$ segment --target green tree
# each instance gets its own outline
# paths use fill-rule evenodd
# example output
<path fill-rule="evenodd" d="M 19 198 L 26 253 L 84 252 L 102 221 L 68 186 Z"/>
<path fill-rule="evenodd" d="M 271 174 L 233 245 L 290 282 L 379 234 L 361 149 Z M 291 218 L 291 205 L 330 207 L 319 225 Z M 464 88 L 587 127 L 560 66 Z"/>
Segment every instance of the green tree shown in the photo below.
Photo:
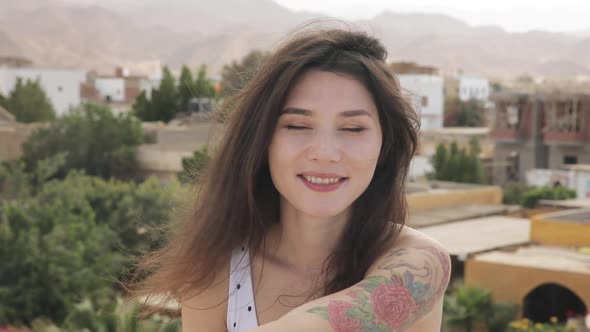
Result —
<path fill-rule="evenodd" d="M 163 73 L 163 78 L 158 88 L 151 90 L 151 96 L 149 99 L 146 92 L 142 92 L 136 99 L 133 106 L 133 112 L 137 117 L 143 121 L 159 121 L 168 122 L 174 118 L 178 112 L 184 112 L 188 110 L 188 106 L 191 99 L 200 97 L 211 98 L 216 96 L 216 91 L 215 86 L 207 76 L 206 66 L 202 65 L 199 69 L 198 75 L 195 80 L 192 73 L 186 65 L 182 67 L 181 75 L 177 84 L 172 74 L 168 68 L 164 66 Z"/>
<path fill-rule="evenodd" d="M 198 75 L 195 84 L 195 97 L 201 97 L 210 98 L 215 97 L 216 93 L 215 85 L 213 83 L 207 76 L 207 69 L 206 65 L 202 65 L 199 69 Z"/>
<path fill-rule="evenodd" d="M 73 311 L 68 316 L 64 324 L 65 330 L 70 331 L 84 331 L 82 330 L 99 331 L 128 332 L 179 332 L 181 329 L 181 322 L 180 318 L 171 319 L 171 318 L 158 315 L 154 315 L 147 319 L 141 319 L 140 305 L 134 302 L 128 303 L 118 297 L 116 302 L 110 303 L 104 307 L 96 306 L 91 301 L 86 300 L 77 305 Z"/>
<path fill-rule="evenodd" d="M 178 92 L 180 100 L 179 101 L 180 106 L 180 110 L 184 112 L 188 110 L 188 106 L 191 98 L 195 97 L 196 89 L 196 83 L 193 79 L 192 73 L 188 67 L 185 64 L 182 68 L 181 75 L 178 84 Z"/>
<path fill-rule="evenodd" d="M 200 175 L 204 172 L 208 165 L 210 160 L 210 156 L 206 145 L 199 150 L 195 151 L 191 157 L 183 158 L 182 160 L 182 164 L 184 171 L 180 172 L 178 176 L 180 181 L 185 183 L 190 182 L 196 182 L 199 178 Z"/>
<path fill-rule="evenodd" d="M 483 116 L 484 112 L 484 106 L 482 102 L 476 99 L 471 99 L 467 101 L 462 101 L 457 97 L 453 98 L 447 98 L 445 101 L 445 106 L 444 110 L 446 119 L 445 126 L 474 127 L 482 126 L 484 118 Z"/>
<path fill-rule="evenodd" d="M 477 326 L 478 322 L 482 322 L 485 318 L 485 315 L 490 311 L 492 304 L 491 291 L 472 287 L 461 286 L 457 288 L 451 295 L 445 296 L 443 309 L 446 322 L 449 326 L 462 328 L 466 332 L 474 331 Z"/>
<path fill-rule="evenodd" d="M 0 104 L 15 116 L 15 119 L 19 122 L 29 123 L 34 122 L 45 122 L 55 119 L 55 111 L 50 101 L 38 80 L 34 81 L 27 80 L 24 84 L 21 78 L 18 78 L 15 86 L 9 96 L 0 98 Z"/>
<path fill-rule="evenodd" d="M 503 204 L 517 205 L 521 204 L 523 195 L 532 188 L 524 184 L 518 183 L 510 183 L 503 188 Z"/>
<path fill-rule="evenodd" d="M 443 143 L 437 145 L 436 151 L 431 160 L 434 171 L 429 177 L 436 180 L 467 183 L 486 184 L 485 173 L 479 157 L 481 149 L 478 140 L 471 140 L 469 150 L 460 149 L 457 142 L 453 141 L 448 149 Z"/>
<path fill-rule="evenodd" d="M 230 65 L 225 65 L 222 70 L 221 89 L 221 93 L 224 97 L 233 95 L 240 91 L 252 78 L 259 68 L 262 63 L 269 57 L 270 53 L 257 50 L 249 52 L 240 62 L 233 61 Z"/>
<path fill-rule="evenodd" d="M 113 278 L 120 259 L 111 254 L 116 241 L 116 235 L 105 225 L 96 225 L 90 205 L 79 196 L 80 188 L 51 183 L 34 198 L 3 203 L 0 207 L 1 220 L 0 226 L 0 294 L 3 300 L 0 309 L 0 324 L 20 322 L 28 324 L 36 317 L 43 316 L 59 321 L 65 317 L 71 305 L 81 300 L 78 294 L 84 294 L 97 298 L 112 295 Z"/>
<path fill-rule="evenodd" d="M 65 153 L 65 164 L 57 171 L 58 176 L 63 177 L 72 169 L 83 169 L 87 174 L 103 177 L 132 178 L 136 176 L 138 168 L 136 157 L 137 146 L 142 143 L 142 132 L 141 123 L 131 115 L 114 115 L 110 108 L 92 104 L 85 104 L 79 109 L 55 121 L 48 127 L 35 131 L 23 146 L 23 159 L 30 170 L 36 168 L 39 162 L 52 156 L 61 153 Z"/>
<path fill-rule="evenodd" d="M 135 116 L 144 121 L 157 121 L 157 116 L 155 112 L 151 102 L 147 97 L 146 91 L 142 91 L 137 97 L 132 107 L 132 112 Z M 154 93 L 154 89 L 152 89 L 152 94 Z"/>
<path fill-rule="evenodd" d="M 166 67 L 163 68 L 163 77 L 157 90 L 153 90 L 151 98 L 152 106 L 156 115 L 156 120 L 159 121 L 170 122 L 180 110 L 180 101 L 176 82 L 170 70 Z"/>
<path fill-rule="evenodd" d="M 446 181 L 458 181 L 458 177 L 460 173 L 458 171 L 460 160 L 459 152 L 459 148 L 457 142 L 453 141 L 450 145 L 448 158 L 447 163 L 443 166 L 440 178 Z"/>
<path fill-rule="evenodd" d="M 448 326 L 458 328 L 466 332 L 479 331 L 478 327 L 485 327 L 487 331 L 494 332 L 501 332 L 505 331 L 510 321 L 516 317 L 517 310 L 517 306 L 509 304 L 498 303 L 494 303 L 491 291 L 484 289 L 462 285 L 458 287 L 450 294 L 445 296 L 443 309 L 445 322 Z"/>
<path fill-rule="evenodd" d="M 27 196 L 14 197 L 0 201 L 0 292 L 0 325 L 24 323 L 28 325 L 37 317 L 47 317 L 59 325 L 75 308 L 76 304 L 88 298 L 95 306 L 113 302 L 118 292 L 118 281 L 131 266 L 133 257 L 143 251 L 153 248 L 163 241 L 162 233 L 153 231 L 167 222 L 179 188 L 175 181 L 166 186 L 153 178 L 139 184 L 91 177 L 72 170 L 65 179 L 55 179 L 36 184 L 31 176 Z M 41 174 L 48 170 L 36 172 Z"/>
<path fill-rule="evenodd" d="M 481 147 L 478 138 L 472 138 L 469 143 L 470 148 L 469 153 L 467 159 L 468 169 L 469 171 L 464 179 L 464 182 L 473 183 L 478 183 L 482 184 L 487 182 L 485 177 L 485 173 L 480 157 L 481 151 Z"/>
<path fill-rule="evenodd" d="M 432 165 L 435 171 L 434 179 L 438 180 L 442 180 L 443 167 L 447 164 L 448 160 L 448 152 L 446 146 L 443 144 L 439 144 L 436 148 L 435 154 L 432 158 Z"/>
<path fill-rule="evenodd" d="M 553 187 L 545 186 L 541 187 L 533 188 L 525 192 L 522 196 L 521 201 L 521 205 L 528 208 L 535 208 L 540 200 L 544 199 L 557 200 L 561 200 L 575 198 L 577 197 L 576 191 L 567 188 L 559 185 Z"/>

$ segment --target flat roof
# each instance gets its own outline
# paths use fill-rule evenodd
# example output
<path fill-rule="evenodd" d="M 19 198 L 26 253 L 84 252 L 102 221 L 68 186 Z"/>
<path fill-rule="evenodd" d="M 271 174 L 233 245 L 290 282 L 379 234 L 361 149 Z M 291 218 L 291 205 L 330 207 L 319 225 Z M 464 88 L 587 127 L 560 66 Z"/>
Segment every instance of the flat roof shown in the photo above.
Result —
<path fill-rule="evenodd" d="M 579 208 L 581 209 L 576 209 L 554 212 L 541 215 L 540 218 L 553 220 L 565 222 L 580 223 L 590 223 L 590 208 Z"/>
<path fill-rule="evenodd" d="M 527 244 L 530 240 L 530 219 L 501 216 L 490 216 L 488 217 L 478 218 L 419 228 L 420 231 L 430 236 L 443 244 L 449 251 L 451 255 L 462 256 L 488 251 L 508 246 Z"/>
<path fill-rule="evenodd" d="M 424 227 L 470 219 L 474 219 L 488 216 L 504 214 L 513 208 L 511 206 L 503 205 L 494 205 L 470 204 L 461 206 L 422 210 L 414 212 L 410 211 L 408 221 L 408 225 L 415 228 Z"/>
<path fill-rule="evenodd" d="M 541 200 L 539 201 L 539 205 L 556 207 L 571 208 L 590 208 L 590 198 L 586 198 L 588 199 L 579 199 L 557 200 Z"/>
<path fill-rule="evenodd" d="M 512 252 L 502 251 L 494 251 L 480 254 L 472 258 L 472 260 L 514 266 L 526 267 L 547 270 L 554 270 L 579 273 L 590 274 L 590 254 L 585 253 L 581 250 L 570 249 L 561 247 L 553 247 L 547 246 L 535 245 L 533 246 L 521 247 Z"/>
<path fill-rule="evenodd" d="M 490 127 L 445 127 L 443 128 L 421 130 L 425 134 L 437 134 L 458 135 L 486 135 L 490 133 Z"/>
<path fill-rule="evenodd" d="M 433 181 L 407 182 L 405 188 L 407 194 L 421 193 L 444 192 L 449 192 L 462 191 L 472 189 L 491 188 L 496 186 L 490 185 L 472 184 L 447 181 L 431 180 Z"/>

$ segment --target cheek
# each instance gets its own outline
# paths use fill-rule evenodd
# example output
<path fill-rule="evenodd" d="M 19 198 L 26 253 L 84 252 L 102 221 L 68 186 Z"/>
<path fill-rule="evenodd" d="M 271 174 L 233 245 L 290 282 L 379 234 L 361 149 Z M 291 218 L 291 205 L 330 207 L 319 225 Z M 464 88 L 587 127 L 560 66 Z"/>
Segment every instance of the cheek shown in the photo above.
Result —
<path fill-rule="evenodd" d="M 352 167 L 359 168 L 374 168 L 378 161 L 381 148 L 381 141 L 380 137 L 376 136 L 370 136 L 361 140 L 357 140 L 354 144 L 345 144 L 345 150 Z"/>
<path fill-rule="evenodd" d="M 303 135 L 296 136 L 294 135 L 286 135 L 279 132 L 274 136 L 269 149 L 269 159 L 279 162 L 281 161 L 288 162 L 300 155 L 307 145 L 307 136 Z"/>
<path fill-rule="evenodd" d="M 279 133 L 276 133 L 269 147 L 269 166 L 272 172 L 275 173 L 283 171 L 292 166 L 294 161 L 300 153 L 302 149 L 302 145 L 301 141 L 297 141 Z"/>

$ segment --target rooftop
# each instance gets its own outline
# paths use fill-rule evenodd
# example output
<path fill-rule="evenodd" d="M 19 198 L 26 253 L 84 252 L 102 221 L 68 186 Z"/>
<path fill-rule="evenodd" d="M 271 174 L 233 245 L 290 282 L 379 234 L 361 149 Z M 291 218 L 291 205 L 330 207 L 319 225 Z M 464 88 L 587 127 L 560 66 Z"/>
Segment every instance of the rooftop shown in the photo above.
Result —
<path fill-rule="evenodd" d="M 435 75 L 438 73 L 438 69 L 434 67 L 421 65 L 411 62 L 394 62 L 389 65 L 393 72 L 398 75 L 401 74 L 418 74 Z"/>
<path fill-rule="evenodd" d="M 543 215 L 543 219 L 547 219 L 564 222 L 583 223 L 590 223 L 590 208 L 580 208 L 582 209 L 568 210 L 545 214 Z"/>
<path fill-rule="evenodd" d="M 535 98 L 545 102 L 550 101 L 561 101 L 584 100 L 590 100 L 590 94 L 584 93 L 562 92 L 544 92 L 540 91 L 535 93 L 530 93 L 518 91 L 505 90 L 503 91 L 495 92 L 491 94 L 490 99 L 496 101 L 515 102 L 519 100 L 527 99 L 531 99 Z"/>
<path fill-rule="evenodd" d="M 583 250 L 577 250 L 565 248 L 534 245 L 536 246 L 521 247 L 512 252 L 502 251 L 494 251 L 475 256 L 472 260 L 515 266 L 535 268 L 545 270 L 555 270 L 586 274 L 590 274 L 590 254 Z"/>
<path fill-rule="evenodd" d="M 541 200 L 539 201 L 539 205 L 546 206 L 562 208 L 590 208 L 590 198 L 585 198 L 587 199 L 579 199 L 557 200 Z"/>
<path fill-rule="evenodd" d="M 427 182 L 408 182 L 406 185 L 406 192 L 410 194 L 415 193 L 433 193 L 438 192 L 445 193 L 443 192 L 462 191 L 472 189 L 491 187 L 487 185 L 472 184 L 455 182 L 441 181 L 429 181 Z"/>
<path fill-rule="evenodd" d="M 424 227 L 447 223 L 451 222 L 478 218 L 495 215 L 500 215 L 504 214 L 510 210 L 511 206 L 500 205 L 468 204 L 470 205 L 455 206 L 453 207 L 440 208 L 418 211 L 413 213 L 410 210 L 408 225 L 412 227 Z"/>
<path fill-rule="evenodd" d="M 420 228 L 420 231 L 430 236 L 443 244 L 449 251 L 451 255 L 465 257 L 471 254 L 492 250 L 508 246 L 521 245 L 529 242 L 530 222 L 528 219 L 503 216 L 490 216 L 488 217 L 467 220 Z"/>
<path fill-rule="evenodd" d="M 491 132 L 489 127 L 445 127 L 443 128 L 423 130 L 421 133 L 426 134 L 433 134 L 454 135 L 487 135 Z"/>

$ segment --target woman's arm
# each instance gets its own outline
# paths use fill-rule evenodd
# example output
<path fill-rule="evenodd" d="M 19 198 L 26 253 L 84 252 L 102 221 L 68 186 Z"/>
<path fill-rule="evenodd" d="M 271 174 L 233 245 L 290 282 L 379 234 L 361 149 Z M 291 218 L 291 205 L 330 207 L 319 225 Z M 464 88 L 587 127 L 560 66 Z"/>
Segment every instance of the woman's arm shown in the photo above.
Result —
<path fill-rule="evenodd" d="M 368 272 L 364 280 L 346 290 L 315 300 L 297 308 L 277 321 L 259 327 L 252 332 L 328 331 L 343 332 L 371 331 L 378 332 L 393 332 L 404 331 L 409 332 L 440 331 L 442 316 L 442 299 L 450 278 L 450 259 L 446 250 L 438 242 L 422 237 L 417 241 L 408 241 L 397 245 L 397 249 L 392 248 L 379 259 Z"/>

